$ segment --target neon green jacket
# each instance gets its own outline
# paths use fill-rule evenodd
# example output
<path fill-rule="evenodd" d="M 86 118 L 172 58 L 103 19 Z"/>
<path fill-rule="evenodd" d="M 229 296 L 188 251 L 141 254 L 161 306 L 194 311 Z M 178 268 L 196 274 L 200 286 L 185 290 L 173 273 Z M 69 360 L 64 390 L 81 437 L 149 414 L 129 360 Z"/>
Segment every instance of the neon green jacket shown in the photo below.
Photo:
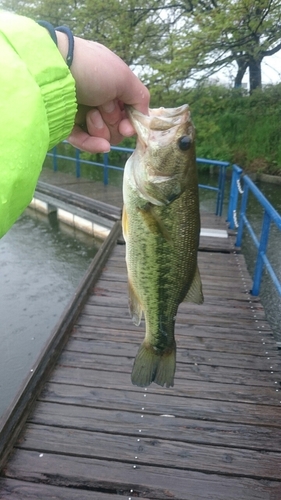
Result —
<path fill-rule="evenodd" d="M 27 18 L 0 11 L 0 150 L 0 237 L 8 230 L 31 201 L 46 153 L 51 148 L 69 135 L 73 127 L 76 110 L 75 82 L 60 53 L 46 30 Z"/>

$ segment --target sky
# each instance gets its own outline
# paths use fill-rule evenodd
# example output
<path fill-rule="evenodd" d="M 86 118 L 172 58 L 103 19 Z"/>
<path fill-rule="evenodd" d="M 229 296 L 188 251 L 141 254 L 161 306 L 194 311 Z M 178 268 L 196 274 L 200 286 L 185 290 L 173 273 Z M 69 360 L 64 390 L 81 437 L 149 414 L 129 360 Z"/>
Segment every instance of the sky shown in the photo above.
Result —
<path fill-rule="evenodd" d="M 277 83 L 281 82 L 281 50 L 274 55 L 270 57 L 265 57 L 262 63 L 262 79 L 264 84 L 267 83 Z"/>
<path fill-rule="evenodd" d="M 276 84 L 281 82 L 281 50 L 274 55 L 269 57 L 265 57 L 262 62 L 262 81 L 263 85 Z M 233 81 L 236 73 L 236 66 L 234 67 L 229 67 L 218 72 L 212 78 L 219 81 L 224 84 L 228 84 Z M 249 75 L 247 70 L 242 81 L 242 84 L 249 85 Z"/>

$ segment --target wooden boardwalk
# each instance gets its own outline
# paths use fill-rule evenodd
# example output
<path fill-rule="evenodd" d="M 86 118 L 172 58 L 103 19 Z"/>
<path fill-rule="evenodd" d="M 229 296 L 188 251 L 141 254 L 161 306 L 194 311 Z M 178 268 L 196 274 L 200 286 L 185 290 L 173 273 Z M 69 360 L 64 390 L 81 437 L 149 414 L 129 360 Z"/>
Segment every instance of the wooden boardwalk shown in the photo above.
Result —
<path fill-rule="evenodd" d="M 128 314 L 124 245 L 115 245 L 81 313 L 76 320 L 68 341 L 41 392 L 0 478 L 0 500 L 91 500 L 139 499 L 210 500 L 281 500 L 281 359 L 260 302 L 249 294 L 251 284 L 243 256 L 231 252 L 231 239 L 202 237 L 199 258 L 205 301 L 202 306 L 185 303 L 180 306 L 176 321 L 177 367 L 174 388 L 164 389 L 153 384 L 146 390 L 131 385 L 130 375 L 135 355 L 144 335 L 144 324 L 134 327 Z M 218 229 L 220 222 L 205 214 L 203 221 Z"/>

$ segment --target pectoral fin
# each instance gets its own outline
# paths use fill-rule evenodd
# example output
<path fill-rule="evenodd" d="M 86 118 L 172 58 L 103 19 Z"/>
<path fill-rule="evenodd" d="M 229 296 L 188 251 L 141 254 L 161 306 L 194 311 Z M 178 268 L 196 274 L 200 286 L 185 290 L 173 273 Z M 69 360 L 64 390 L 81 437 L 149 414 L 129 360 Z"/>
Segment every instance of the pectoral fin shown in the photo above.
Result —
<path fill-rule="evenodd" d="M 205 301 L 203 296 L 201 279 L 199 270 L 197 265 L 195 274 L 191 285 L 188 291 L 184 300 L 185 301 L 192 302 L 196 304 L 201 304 Z"/>
<path fill-rule="evenodd" d="M 171 236 L 160 216 L 156 213 L 155 207 L 149 203 L 148 203 L 145 208 L 139 209 L 140 212 L 146 225 L 151 232 L 155 234 L 161 234 L 161 235 L 166 241 L 171 242 L 172 240 Z"/>
<path fill-rule="evenodd" d="M 137 326 L 140 324 L 142 316 L 142 308 L 138 298 L 135 292 L 131 283 L 130 284 L 130 279 L 128 279 L 128 288 L 129 304 L 129 308 L 131 316 L 133 323 Z"/>

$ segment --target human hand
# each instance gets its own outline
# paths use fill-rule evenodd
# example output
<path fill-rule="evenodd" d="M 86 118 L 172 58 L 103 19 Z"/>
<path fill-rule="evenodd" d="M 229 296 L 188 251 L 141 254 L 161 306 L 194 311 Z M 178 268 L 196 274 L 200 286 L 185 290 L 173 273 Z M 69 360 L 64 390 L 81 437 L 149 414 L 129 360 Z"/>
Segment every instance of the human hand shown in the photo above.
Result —
<path fill-rule="evenodd" d="M 75 121 L 75 125 L 68 140 L 74 146 L 80 149 L 94 153 L 101 152 L 106 152 L 110 150 L 110 144 L 118 144 L 124 138 L 135 134 L 133 127 L 126 116 L 124 109 L 124 104 L 129 104 L 144 114 L 148 114 L 149 93 L 146 88 L 123 61 L 116 55 L 104 46 L 98 43 L 74 37 L 74 56 L 71 71 L 76 83 L 78 110 Z M 58 46 L 64 56 L 67 51 L 67 39 L 63 33 L 57 32 L 58 40 Z"/>

